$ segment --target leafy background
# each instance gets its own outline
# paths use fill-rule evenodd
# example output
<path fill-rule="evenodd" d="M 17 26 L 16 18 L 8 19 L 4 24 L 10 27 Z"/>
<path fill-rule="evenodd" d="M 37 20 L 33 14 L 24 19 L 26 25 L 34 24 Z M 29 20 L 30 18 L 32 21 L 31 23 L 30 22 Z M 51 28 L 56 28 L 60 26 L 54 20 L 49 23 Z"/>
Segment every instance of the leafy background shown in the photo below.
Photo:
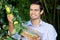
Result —
<path fill-rule="evenodd" d="M 44 10 L 45 10 L 44 14 L 42 15 L 42 20 L 46 21 L 47 22 L 53 25 L 56 30 L 59 36 L 60 35 L 60 31 L 59 30 L 60 30 L 60 21 L 59 20 L 60 20 L 60 0 L 40 0 L 43 3 L 45 9 Z M 7 1 L 8 2 L 8 4 L 10 4 L 13 5 L 14 7 L 17 8 L 19 12 L 19 14 L 22 19 L 22 21 L 26 22 L 26 21 L 30 20 L 30 17 L 29 17 L 29 6 L 30 6 L 30 3 L 29 0 L 4 0 L 5 2 Z M 0 34 L 4 35 L 2 33 L 4 33 L 5 32 L 6 35 L 7 32 L 5 32 L 5 30 L 1 29 L 3 24 L 5 24 L 8 25 L 7 18 L 6 18 L 6 13 L 5 10 L 3 10 L 4 9 L 4 6 L 1 6 L 2 5 L 2 3 L 0 3 L 0 9 L 1 9 L 0 11 Z M 60 40 L 60 38 L 59 38 L 60 36 L 57 37 L 57 40 Z M 2 1 L 3 2 L 3 0 L 1 0 L 0 2 Z M 4 3 L 3 4 L 4 5 Z M 1 8 L 2 8 L 2 9 Z M 7 23 L 6 22 L 7 22 Z M 1 31 L 2 30 L 2 31 Z M 1 36 L 0 36 L 1 37 Z"/>

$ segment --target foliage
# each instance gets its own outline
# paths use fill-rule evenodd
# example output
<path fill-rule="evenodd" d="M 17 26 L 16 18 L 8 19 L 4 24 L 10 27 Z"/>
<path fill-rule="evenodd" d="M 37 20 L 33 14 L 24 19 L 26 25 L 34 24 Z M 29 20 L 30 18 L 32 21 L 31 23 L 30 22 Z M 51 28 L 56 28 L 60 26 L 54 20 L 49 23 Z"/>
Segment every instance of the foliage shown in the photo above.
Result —
<path fill-rule="evenodd" d="M 20 13 L 20 16 L 24 22 L 29 20 L 30 19 L 29 12 L 29 8 L 30 4 L 29 0 L 17 0 L 17 4 L 14 6 L 17 7 Z"/>
<path fill-rule="evenodd" d="M 20 34 L 23 30 L 24 28 L 24 26 L 22 26 L 22 21 L 19 15 L 18 9 L 13 6 L 11 6 L 13 5 L 8 2 L 11 0 L 5 0 L 7 1 L 3 0 L 0 0 L 0 16 L 1 14 L 0 19 L 0 40 L 16 40 L 14 39 L 10 36 L 8 34 L 8 22 L 7 18 L 9 15 L 13 15 L 13 23 L 14 29 L 12 33 L 14 34 L 16 31 Z"/>

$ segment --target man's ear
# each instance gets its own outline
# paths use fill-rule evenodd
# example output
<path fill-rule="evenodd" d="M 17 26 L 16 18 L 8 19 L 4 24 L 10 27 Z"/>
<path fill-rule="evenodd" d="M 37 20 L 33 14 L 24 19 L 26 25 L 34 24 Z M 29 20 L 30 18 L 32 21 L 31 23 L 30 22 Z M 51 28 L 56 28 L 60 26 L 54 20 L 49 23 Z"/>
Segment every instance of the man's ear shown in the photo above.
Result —
<path fill-rule="evenodd" d="M 43 9 L 40 13 L 42 15 L 44 11 Z"/>

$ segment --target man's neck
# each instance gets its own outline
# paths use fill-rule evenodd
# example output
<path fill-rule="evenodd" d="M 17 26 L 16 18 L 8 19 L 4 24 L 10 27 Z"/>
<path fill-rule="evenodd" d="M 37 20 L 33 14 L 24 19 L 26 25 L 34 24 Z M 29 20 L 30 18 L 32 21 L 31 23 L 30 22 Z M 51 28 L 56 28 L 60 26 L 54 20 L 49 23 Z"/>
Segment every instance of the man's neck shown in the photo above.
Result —
<path fill-rule="evenodd" d="M 32 24 L 34 25 L 32 26 L 39 26 L 40 22 L 40 18 L 38 19 L 31 20 Z"/>

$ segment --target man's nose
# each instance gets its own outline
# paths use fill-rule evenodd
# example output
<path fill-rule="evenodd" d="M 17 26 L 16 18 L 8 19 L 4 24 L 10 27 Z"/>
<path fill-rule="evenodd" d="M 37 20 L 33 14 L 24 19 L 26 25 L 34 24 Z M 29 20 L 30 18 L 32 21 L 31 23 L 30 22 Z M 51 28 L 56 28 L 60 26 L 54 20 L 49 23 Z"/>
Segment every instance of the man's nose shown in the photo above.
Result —
<path fill-rule="evenodd" d="M 33 15 L 35 12 L 35 10 L 32 10 Z"/>

